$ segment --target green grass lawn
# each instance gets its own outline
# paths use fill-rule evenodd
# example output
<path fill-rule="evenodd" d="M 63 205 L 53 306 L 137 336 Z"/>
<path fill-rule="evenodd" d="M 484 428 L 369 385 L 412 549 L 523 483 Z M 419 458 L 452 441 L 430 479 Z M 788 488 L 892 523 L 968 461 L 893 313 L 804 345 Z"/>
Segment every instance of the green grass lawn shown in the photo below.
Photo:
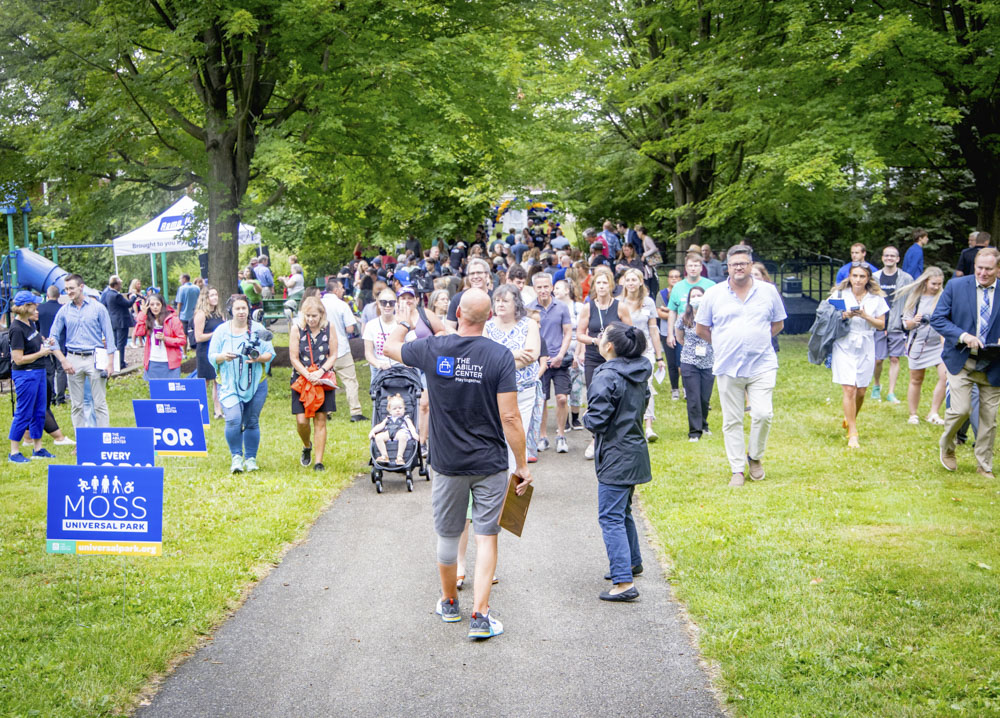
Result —
<path fill-rule="evenodd" d="M 1000 569 L 997 512 L 1000 485 L 977 476 L 970 446 L 959 447 L 959 473 L 947 473 L 938 462 L 938 426 L 908 426 L 906 404 L 867 403 L 859 418 L 862 449 L 850 452 L 840 422 L 840 387 L 831 383 L 830 371 L 806 363 L 804 338 L 783 338 L 774 417 L 765 464 L 768 478 L 740 489 L 729 489 L 717 399 L 709 422 L 715 435 L 699 443 L 686 443 L 682 402 L 658 401 L 660 441 L 652 447 L 654 481 L 642 489 L 642 502 L 671 565 L 668 572 L 676 594 L 699 627 L 702 654 L 719 666 L 719 684 L 738 716 L 837 716 L 1000 715 L 1000 599 L 997 576 Z M 921 416 L 928 413 L 930 386 L 925 385 Z M 904 367 L 896 394 L 904 395 L 908 375 Z"/>
<path fill-rule="evenodd" d="M 298 464 L 301 447 L 290 411 L 289 369 L 275 369 L 262 417 L 261 472 L 231 476 L 222 422 L 214 420 L 208 435 L 208 458 L 161 457 L 156 464 L 165 467 L 163 557 L 127 558 L 45 554 L 46 469 L 43 461 L 25 467 L 3 464 L 0 493 L 0 716 L 100 716 L 129 707 L 151 676 L 165 670 L 172 659 L 188 650 L 238 603 L 246 588 L 278 561 L 289 543 L 302 537 L 317 515 L 366 463 L 367 423 L 348 423 L 346 397 L 338 396 L 338 412 L 330 423 L 324 474 L 305 469 Z M 148 388 L 139 373 L 111 381 L 108 398 L 113 425 L 132 425 L 131 398 L 148 398 Z M 0 400 L 0 426 L 10 427 L 9 396 Z M 70 447 L 51 447 L 61 463 L 74 463 Z M 60 407 L 55 414 L 61 426 L 72 434 L 68 408 Z M 127 569 L 126 599 L 123 604 L 123 572 Z M 358 370 L 367 383 L 367 368 Z"/>
<path fill-rule="evenodd" d="M 674 590 L 700 629 L 701 652 L 719 668 L 717 682 L 737 716 L 907 716 L 1000 714 L 1000 687 L 997 510 L 998 486 L 976 476 L 970 448 L 959 448 L 960 473 L 947 474 L 937 461 L 937 426 L 908 426 L 906 407 L 869 403 L 860 416 L 861 451 L 849 452 L 840 426 L 839 393 L 827 370 L 806 364 L 803 338 L 783 338 L 774 420 L 766 461 L 767 480 L 730 490 L 716 401 L 710 419 L 714 436 L 689 445 L 683 402 L 672 402 L 667 391 L 658 395 L 658 442 L 652 447 L 655 481 L 642 489 L 643 503 L 667 555 Z M 263 414 L 262 472 L 230 477 L 221 423 L 212 423 L 208 458 L 161 458 L 166 470 L 163 558 L 78 557 L 45 555 L 45 467 L 4 468 L 0 492 L 0 715 L 99 716 L 127 709 L 148 680 L 203 637 L 236 605 L 249 585 L 279 559 L 287 544 L 302 537 L 317 514 L 365 464 L 365 424 L 349 424 L 343 403 L 331 425 L 325 475 L 298 467 L 299 443 L 289 411 L 288 369 L 276 370 Z M 136 374 L 111 383 L 111 416 L 131 424 L 130 398 L 146 396 L 145 382 Z M 0 417 L 9 422 L 9 402 L 2 396 Z M 122 602 L 123 567 L 127 566 L 127 601 Z M 56 418 L 67 428 L 69 411 L 60 408 Z M 926 386 L 921 415 L 926 415 L 931 386 Z M 907 375 L 904 367 L 897 393 L 903 394 Z M 69 463 L 69 451 L 57 447 L 56 454 Z"/>

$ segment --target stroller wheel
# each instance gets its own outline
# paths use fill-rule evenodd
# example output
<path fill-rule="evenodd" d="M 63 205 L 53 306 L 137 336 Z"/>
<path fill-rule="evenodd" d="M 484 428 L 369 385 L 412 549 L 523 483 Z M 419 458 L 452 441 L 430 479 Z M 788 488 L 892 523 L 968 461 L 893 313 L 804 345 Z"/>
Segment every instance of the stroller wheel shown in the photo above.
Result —
<path fill-rule="evenodd" d="M 373 484 L 376 480 L 376 470 L 372 468 L 371 475 L 371 480 Z"/>
<path fill-rule="evenodd" d="M 426 478 L 426 480 L 429 480 L 429 473 L 426 467 L 424 466 L 420 466 L 422 467 L 418 470 L 418 474 Z"/>
<path fill-rule="evenodd" d="M 381 479 L 375 481 L 375 486 L 377 493 L 381 494 L 383 491 L 383 487 Z"/>
<path fill-rule="evenodd" d="M 411 477 L 407 475 L 406 482 L 407 490 L 410 492 L 414 491 L 413 490 L 413 481 Z"/>

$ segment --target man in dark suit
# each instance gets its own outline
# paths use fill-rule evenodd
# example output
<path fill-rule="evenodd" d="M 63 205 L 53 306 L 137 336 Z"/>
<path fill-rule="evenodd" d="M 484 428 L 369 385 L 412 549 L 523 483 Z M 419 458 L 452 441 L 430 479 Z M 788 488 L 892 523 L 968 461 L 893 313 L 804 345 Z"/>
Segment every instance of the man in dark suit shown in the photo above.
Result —
<path fill-rule="evenodd" d="M 999 251 L 988 246 L 979 251 L 974 261 L 974 275 L 952 279 L 946 286 L 930 320 L 931 326 L 944 337 L 943 359 L 947 369 L 951 403 L 946 412 L 944 432 L 940 440 L 940 461 L 949 472 L 957 469 L 955 438 L 960 426 L 970 414 L 972 389 L 974 385 L 979 387 L 979 429 L 974 450 L 977 461 L 977 473 L 992 479 L 992 464 L 997 414 L 1000 403 L 1000 354 L 994 348 L 1000 337 L 997 286 Z"/>
<path fill-rule="evenodd" d="M 39 329 L 43 337 L 49 337 L 52 325 L 56 315 L 62 306 L 59 301 L 60 291 L 56 285 L 49 285 L 46 294 L 46 301 L 38 305 L 39 322 Z M 51 362 L 53 368 L 52 375 L 49 380 L 52 384 L 53 404 L 66 404 L 66 391 L 68 384 L 67 377 L 61 363 L 52 355 Z M 66 352 L 65 339 L 65 330 L 60 336 L 55 338 L 59 344 L 61 351 Z"/>
<path fill-rule="evenodd" d="M 130 309 L 130 303 L 126 297 L 121 294 L 122 280 L 116 275 L 111 275 L 108 285 L 103 291 L 100 298 L 101 303 L 105 305 L 110 315 L 112 328 L 114 332 L 115 345 L 119 348 L 120 356 L 120 371 L 126 367 L 125 350 L 128 338 L 129 329 L 134 325 Z"/>

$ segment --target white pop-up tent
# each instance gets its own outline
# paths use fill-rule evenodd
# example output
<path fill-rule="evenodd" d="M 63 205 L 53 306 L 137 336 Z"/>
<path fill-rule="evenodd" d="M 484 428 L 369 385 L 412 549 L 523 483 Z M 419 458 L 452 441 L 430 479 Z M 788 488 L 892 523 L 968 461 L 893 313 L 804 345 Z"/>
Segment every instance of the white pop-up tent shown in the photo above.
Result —
<path fill-rule="evenodd" d="M 185 230 L 194 220 L 194 213 L 199 204 L 186 194 L 172 206 L 144 225 L 112 241 L 116 261 L 118 256 L 154 254 L 166 252 L 188 251 L 205 247 L 207 240 L 207 228 L 203 227 L 198 233 L 196 244 L 182 238 L 185 234 Z M 243 246 L 259 244 L 261 239 L 254 227 L 240 223 L 239 228 L 239 244 Z"/>

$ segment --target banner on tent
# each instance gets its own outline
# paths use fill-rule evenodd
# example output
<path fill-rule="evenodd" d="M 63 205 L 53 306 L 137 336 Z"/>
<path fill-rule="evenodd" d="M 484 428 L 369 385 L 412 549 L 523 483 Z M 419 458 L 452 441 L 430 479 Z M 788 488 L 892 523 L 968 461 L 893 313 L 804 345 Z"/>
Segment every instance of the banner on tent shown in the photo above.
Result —
<path fill-rule="evenodd" d="M 121 256 L 152 254 L 167 252 L 188 251 L 206 246 L 207 241 L 207 225 L 202 225 L 194 236 L 190 236 L 190 226 L 193 222 L 195 212 L 200 205 L 194 199 L 185 195 L 162 213 L 142 226 L 112 241 L 116 257 Z M 253 226 L 240 223 L 238 233 L 238 239 L 241 246 L 251 245 L 260 243 L 260 236 Z"/>

